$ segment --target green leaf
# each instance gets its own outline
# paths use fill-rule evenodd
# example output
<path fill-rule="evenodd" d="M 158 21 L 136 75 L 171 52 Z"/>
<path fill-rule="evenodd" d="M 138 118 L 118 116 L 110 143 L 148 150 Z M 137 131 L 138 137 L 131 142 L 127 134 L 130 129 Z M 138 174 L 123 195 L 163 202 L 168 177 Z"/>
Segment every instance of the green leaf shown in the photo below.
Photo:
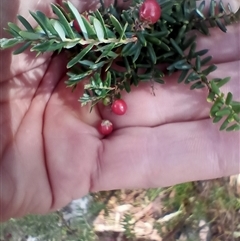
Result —
<path fill-rule="evenodd" d="M 37 33 L 35 33 L 24 31 L 20 31 L 19 34 L 22 38 L 30 40 L 36 40 L 41 39 L 41 35 Z"/>
<path fill-rule="evenodd" d="M 196 47 L 196 43 L 194 41 L 191 46 L 188 54 L 187 59 L 191 60 L 192 59 L 195 52 Z"/>
<path fill-rule="evenodd" d="M 71 60 L 68 62 L 67 67 L 68 68 L 70 68 L 80 61 L 92 48 L 94 46 L 90 44 L 86 47 L 77 55 Z"/>
<path fill-rule="evenodd" d="M 205 19 L 205 17 L 203 13 L 202 13 L 200 9 L 196 9 L 196 12 L 198 16 L 202 19 Z"/>
<path fill-rule="evenodd" d="M 19 54 L 23 52 L 27 49 L 28 49 L 31 44 L 31 42 L 27 42 L 21 46 L 21 47 L 17 49 L 12 53 L 15 55 Z"/>
<path fill-rule="evenodd" d="M 197 82 L 192 85 L 191 85 L 190 89 L 192 90 L 195 89 L 200 89 L 205 87 L 204 83 L 203 85 L 201 81 L 199 81 Z"/>
<path fill-rule="evenodd" d="M 51 52 L 58 50 L 58 52 L 62 50 L 61 49 L 65 46 L 65 43 L 63 42 L 59 42 L 61 43 L 54 43 L 50 45 L 46 51 Z"/>
<path fill-rule="evenodd" d="M 102 47 L 98 48 L 98 50 L 102 51 L 101 55 L 99 56 L 95 62 L 97 63 L 98 62 L 104 57 L 109 56 L 109 54 L 114 47 L 115 47 L 115 43 L 111 43 Z M 116 55 L 111 57 L 116 58 L 118 55 L 114 53 Z"/>
<path fill-rule="evenodd" d="M 162 79 L 158 78 L 154 78 L 154 81 L 160 84 L 165 84 L 165 81 Z"/>
<path fill-rule="evenodd" d="M 152 45 L 153 44 L 148 43 L 147 48 L 150 59 L 153 64 L 156 64 L 157 58 L 156 59 L 156 54 Z"/>
<path fill-rule="evenodd" d="M 235 105 L 235 103 L 234 105 L 235 101 L 233 101 L 229 104 L 231 105 L 234 112 L 238 114 L 240 113 L 240 105 Z"/>
<path fill-rule="evenodd" d="M 186 31 L 187 25 L 184 24 L 179 30 L 177 37 L 175 38 L 175 42 L 179 44 L 184 36 L 184 35 Z"/>
<path fill-rule="evenodd" d="M 17 15 L 17 17 L 19 20 L 23 25 L 26 29 L 27 30 L 31 32 L 34 32 L 34 30 L 30 24 L 23 16 L 19 15 Z"/>
<path fill-rule="evenodd" d="M 227 32 L 227 28 L 225 26 L 221 21 L 221 20 L 217 18 L 216 21 L 217 25 L 222 31 L 226 33 Z"/>
<path fill-rule="evenodd" d="M 82 18 L 82 20 L 86 28 L 86 30 L 88 34 L 89 38 L 97 39 L 97 35 L 95 30 L 94 28 L 86 18 L 85 16 L 81 16 Z"/>
<path fill-rule="evenodd" d="M 104 33 L 104 38 L 107 39 L 108 38 L 107 31 L 105 25 L 105 23 L 102 17 L 102 14 L 98 11 L 100 10 L 96 10 L 94 13 L 96 17 L 100 22 Z"/>
<path fill-rule="evenodd" d="M 178 79 L 178 83 L 181 83 L 183 80 L 184 82 L 184 80 L 186 77 L 189 71 L 188 68 L 187 70 L 183 70 L 180 75 Z"/>
<path fill-rule="evenodd" d="M 191 37 L 186 39 L 183 44 L 182 46 L 183 50 L 185 50 L 191 46 L 196 40 L 197 36 L 195 35 L 194 35 Z"/>
<path fill-rule="evenodd" d="M 223 116 L 216 116 L 215 118 L 214 116 L 213 123 L 217 123 L 221 120 Z"/>
<path fill-rule="evenodd" d="M 37 14 L 31 11 L 29 11 L 32 16 L 42 29 L 45 33 L 48 37 L 49 35 L 49 34 L 44 22 L 42 20 Z"/>
<path fill-rule="evenodd" d="M 209 29 L 205 22 L 203 21 L 199 23 L 200 30 L 201 30 L 203 34 L 208 35 L 209 35 Z"/>
<path fill-rule="evenodd" d="M 201 68 L 201 60 L 199 56 L 197 56 L 196 59 L 195 63 L 195 67 L 197 72 L 200 72 Z"/>
<path fill-rule="evenodd" d="M 217 98 L 212 106 L 210 110 L 210 116 L 213 116 L 211 117 L 215 116 L 216 112 L 220 110 L 224 103 L 223 102 L 221 98 Z"/>
<path fill-rule="evenodd" d="M 219 88 L 220 88 L 227 83 L 228 83 L 231 78 L 232 77 L 227 77 L 223 79 L 222 79 L 218 82 L 216 83 L 218 87 Z"/>
<path fill-rule="evenodd" d="M 212 18 L 213 17 L 215 16 L 215 4 L 216 4 L 215 0 L 212 0 L 210 1 L 209 14 Z"/>
<path fill-rule="evenodd" d="M 21 30 L 16 24 L 12 23 L 9 22 L 8 25 L 10 29 L 14 31 L 14 32 L 18 34 Z"/>
<path fill-rule="evenodd" d="M 226 131 L 236 131 L 240 130 L 240 124 L 238 123 L 236 123 L 232 125 L 227 128 Z"/>
<path fill-rule="evenodd" d="M 66 73 L 69 75 L 70 75 L 69 81 L 68 79 L 65 83 L 69 86 L 73 86 L 75 85 L 82 80 L 88 76 L 90 76 L 92 74 L 92 70 L 89 70 L 89 71 L 79 74 L 72 74 Z"/>
<path fill-rule="evenodd" d="M 166 44 L 162 42 L 161 42 L 159 46 L 161 48 L 166 51 L 170 51 L 171 50 L 169 46 Z"/>
<path fill-rule="evenodd" d="M 35 51 L 43 53 L 43 52 L 47 52 L 49 47 L 53 44 L 53 41 L 49 40 L 51 41 L 47 41 L 42 43 L 37 44 L 31 48 L 31 51 Z"/>
<path fill-rule="evenodd" d="M 58 16 L 59 20 L 59 21 L 63 26 L 64 27 L 69 38 L 74 39 L 75 37 L 75 35 L 68 21 L 62 12 L 56 5 L 52 4 L 51 5 L 52 9 L 54 13 Z"/>
<path fill-rule="evenodd" d="M 163 10 L 162 12 L 163 12 L 161 16 L 161 18 L 165 20 L 169 23 L 171 24 L 175 24 L 176 22 L 176 20 L 168 14 L 166 12 L 165 14 Z"/>
<path fill-rule="evenodd" d="M 135 53 L 133 57 L 133 61 L 132 59 L 133 63 L 135 63 L 137 61 L 141 53 L 142 47 L 141 45 L 139 48 L 137 48 Z"/>
<path fill-rule="evenodd" d="M 126 37 L 125 33 L 128 26 L 128 23 L 125 23 L 122 33 L 120 36 L 119 41 L 124 40 L 122 39 L 126 39 Z"/>
<path fill-rule="evenodd" d="M 183 51 L 180 47 L 175 41 L 174 39 L 170 38 L 170 41 L 172 45 L 179 54 L 180 55 L 183 57 L 184 57 L 184 55 Z"/>
<path fill-rule="evenodd" d="M 185 69 L 191 69 L 193 67 L 191 66 L 188 64 L 186 59 L 182 59 L 180 60 L 179 60 L 175 62 L 167 67 L 167 70 L 171 70 L 169 71 L 176 69 L 184 70 Z M 190 68 L 188 67 L 190 66 Z"/>
<path fill-rule="evenodd" d="M 115 28 L 115 29 L 119 34 L 121 37 L 123 30 L 123 29 L 120 23 L 117 19 L 117 18 L 112 15 L 110 15 L 110 19 L 112 23 Z"/>
<path fill-rule="evenodd" d="M 214 81 L 210 81 L 210 85 L 213 92 L 218 95 L 220 94 L 220 91 L 218 87 Z"/>
<path fill-rule="evenodd" d="M 231 103 L 232 99 L 233 96 L 231 92 L 228 92 L 225 102 L 226 105 L 229 105 Z"/>
<path fill-rule="evenodd" d="M 116 38 L 116 37 L 115 33 L 108 28 L 106 28 L 107 36 L 107 38 Z"/>
<path fill-rule="evenodd" d="M 146 35 L 147 35 L 158 38 L 167 37 L 168 36 L 170 32 L 167 30 L 162 30 L 164 31 L 159 31 L 153 32 L 150 34 L 146 33 Z"/>
<path fill-rule="evenodd" d="M 161 42 L 159 39 L 159 38 L 147 35 L 146 36 L 146 40 L 147 38 L 148 42 L 152 43 L 152 44 L 160 46 Z"/>
<path fill-rule="evenodd" d="M 102 26 L 101 22 L 96 18 L 94 18 L 93 21 L 93 25 L 97 35 L 99 41 L 102 41 L 104 38 L 104 28 Z"/>
<path fill-rule="evenodd" d="M 192 69 L 192 66 L 191 65 L 187 63 L 182 63 L 184 64 L 175 64 L 175 68 L 179 70 L 187 70 Z"/>
<path fill-rule="evenodd" d="M 53 27 L 51 20 L 43 13 L 41 11 L 37 11 L 36 13 L 38 17 L 39 21 L 40 19 L 42 23 L 42 25 L 44 25 L 47 30 L 53 35 L 57 35 L 57 33 Z"/>
<path fill-rule="evenodd" d="M 236 112 L 234 115 L 233 113 L 233 116 L 234 120 L 240 123 L 240 118 L 237 114 Z"/>
<path fill-rule="evenodd" d="M 216 65 L 212 65 L 210 66 L 204 70 L 203 69 L 202 74 L 206 75 L 206 76 L 210 73 L 216 70 L 217 68 L 217 66 Z"/>
<path fill-rule="evenodd" d="M 138 47 L 139 49 L 141 45 L 137 42 L 138 43 L 132 42 L 130 46 L 130 49 L 128 45 L 128 48 L 124 49 L 125 45 L 123 48 L 122 52 L 122 56 L 131 56 L 135 54 L 137 50 Z"/>
<path fill-rule="evenodd" d="M 89 39 L 88 33 L 86 29 L 85 25 L 82 19 L 82 17 L 74 5 L 69 1 L 67 3 L 68 5 L 70 10 L 71 10 L 73 15 L 76 19 L 82 31 L 83 35 L 86 40 Z"/>
<path fill-rule="evenodd" d="M 215 113 L 215 116 L 222 116 L 229 115 L 231 113 L 231 109 L 228 107 L 226 107 L 220 110 Z"/>
<path fill-rule="evenodd" d="M 24 41 L 23 39 L 19 38 L 12 38 L 8 39 L 5 38 L 1 39 L 0 40 L 0 47 L 3 49 L 10 48 Z"/>
<path fill-rule="evenodd" d="M 192 57 L 194 58 L 198 56 L 201 56 L 205 54 L 209 51 L 208 49 L 205 49 L 198 51 L 193 54 Z"/>
<path fill-rule="evenodd" d="M 130 93 L 131 89 L 130 85 L 128 81 L 124 81 L 123 84 L 125 89 L 127 93 Z"/>
<path fill-rule="evenodd" d="M 192 71 L 185 80 L 184 83 L 187 84 L 188 84 L 192 81 L 194 81 L 200 79 L 200 77 L 196 72 Z"/>
<path fill-rule="evenodd" d="M 53 40 L 48 40 L 44 42 L 40 43 L 38 43 L 31 48 L 31 51 L 35 51 L 43 53 L 44 52 L 50 52 L 58 50 L 61 50 L 64 46 L 65 48 L 65 44 L 64 42 L 56 43 L 55 40 L 51 39 Z"/>
<path fill-rule="evenodd" d="M 122 18 L 123 16 L 125 20 L 128 24 L 132 25 L 134 23 L 133 19 L 132 19 L 130 14 L 129 13 L 129 12 L 124 10 L 122 13 Z"/>
<path fill-rule="evenodd" d="M 126 73 L 129 74 L 131 70 L 129 62 L 127 58 L 128 57 L 125 57 L 123 58 L 126 70 Z"/>
<path fill-rule="evenodd" d="M 232 115 L 230 114 L 225 120 L 220 127 L 220 131 L 221 131 L 227 128 L 227 127 L 231 121 L 232 119 Z"/>
<path fill-rule="evenodd" d="M 165 60 L 167 58 L 175 55 L 175 52 L 171 51 L 172 52 L 168 52 L 164 54 L 158 56 L 157 59 L 158 60 Z"/>
<path fill-rule="evenodd" d="M 138 77 L 141 81 L 150 81 L 148 80 L 152 79 L 152 73 L 151 72 L 149 73 L 143 74 L 139 74 Z"/>
<path fill-rule="evenodd" d="M 132 46 L 136 44 L 132 42 L 129 42 L 131 43 L 127 43 L 122 49 L 122 53 L 121 51 L 122 56 L 126 56 L 131 48 L 134 47 Z"/>
<path fill-rule="evenodd" d="M 205 0 L 201 2 L 198 8 L 199 11 L 203 11 L 205 6 Z"/>
<path fill-rule="evenodd" d="M 212 56 L 209 56 L 205 57 L 205 58 L 201 60 L 201 65 L 205 65 L 206 64 L 210 61 L 212 60 Z"/>
<path fill-rule="evenodd" d="M 106 64 L 106 61 L 102 61 L 98 63 L 95 63 L 91 61 L 87 60 L 82 60 L 84 61 L 79 61 L 80 64 L 85 65 L 89 67 L 89 69 L 94 70 L 98 69 L 102 67 Z"/>
<path fill-rule="evenodd" d="M 207 102 L 213 102 L 215 98 L 216 94 L 215 93 L 210 91 L 208 97 L 207 98 Z"/>
<path fill-rule="evenodd" d="M 57 3 L 55 3 L 55 4 L 63 14 L 69 23 L 70 22 L 71 22 L 73 16 L 72 16 L 70 12 L 72 11 L 70 10 L 68 4 L 67 6 L 67 2 L 63 1 L 62 4 L 63 5 L 61 5 Z"/>
<path fill-rule="evenodd" d="M 18 32 L 16 32 L 10 28 L 2 28 L 11 35 L 16 38 L 20 37 L 19 36 Z"/>
<path fill-rule="evenodd" d="M 143 32 L 141 31 L 142 32 L 138 31 L 136 35 L 137 35 L 138 40 L 141 44 L 141 45 L 145 47 L 146 45 L 147 47 L 147 42 L 145 37 L 144 36 Z"/>
<path fill-rule="evenodd" d="M 61 40 L 64 41 L 66 40 L 64 27 L 62 25 L 58 20 L 52 20 L 52 25 L 57 33 Z"/>
<path fill-rule="evenodd" d="M 226 14 L 227 12 L 225 8 L 222 0 L 220 0 L 219 5 L 219 12 L 222 12 Z"/>

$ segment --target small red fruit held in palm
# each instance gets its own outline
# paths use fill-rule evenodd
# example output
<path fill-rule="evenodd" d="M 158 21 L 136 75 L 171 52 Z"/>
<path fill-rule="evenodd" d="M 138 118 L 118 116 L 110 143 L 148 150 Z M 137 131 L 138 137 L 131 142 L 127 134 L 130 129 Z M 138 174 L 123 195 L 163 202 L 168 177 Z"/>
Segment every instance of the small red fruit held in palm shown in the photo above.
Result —
<path fill-rule="evenodd" d="M 145 0 L 141 6 L 140 7 L 139 12 L 139 16 L 140 20 L 146 22 L 150 24 L 152 24 L 156 23 L 159 19 L 161 15 L 161 8 L 159 4 L 156 0 Z"/>
<path fill-rule="evenodd" d="M 98 130 L 100 134 L 105 135 L 109 135 L 113 130 L 113 124 L 108 120 L 103 120 L 99 123 L 98 128 Z"/>
<path fill-rule="evenodd" d="M 121 99 L 118 99 L 114 101 L 111 107 L 113 113 L 117 114 L 118 115 L 122 115 L 126 113 L 127 109 L 127 105 L 125 101 Z"/>

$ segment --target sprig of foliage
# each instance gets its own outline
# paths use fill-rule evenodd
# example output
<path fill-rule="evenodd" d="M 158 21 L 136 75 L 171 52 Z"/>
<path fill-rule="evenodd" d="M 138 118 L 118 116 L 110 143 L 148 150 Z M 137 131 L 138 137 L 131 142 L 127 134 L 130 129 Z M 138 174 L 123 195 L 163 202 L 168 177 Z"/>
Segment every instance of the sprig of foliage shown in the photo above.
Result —
<path fill-rule="evenodd" d="M 69 61 L 67 65 L 69 78 L 66 82 L 67 86 L 74 89 L 84 79 L 89 78 L 89 83 L 85 84 L 83 96 L 79 99 L 83 106 L 90 103 L 91 108 L 100 101 L 107 97 L 113 100 L 120 97 L 123 90 L 131 93 L 131 85 L 137 86 L 144 81 L 156 82 L 161 84 L 165 83 L 164 77 L 180 70 L 179 83 L 191 84 L 190 89 L 198 89 L 206 87 L 209 93 L 207 100 L 212 103 L 210 115 L 214 123 L 224 120 L 219 130 L 235 131 L 240 129 L 240 102 L 234 101 L 231 92 L 226 95 L 220 91 L 220 87 L 227 83 L 230 78 L 211 79 L 210 74 L 218 68 L 210 62 L 212 56 L 205 56 L 208 52 L 207 48 L 196 52 L 196 36 L 187 37 L 187 33 L 194 28 L 203 34 L 209 35 L 209 27 L 217 27 L 224 32 L 228 31 L 226 26 L 240 20 L 239 11 L 235 14 L 228 3 L 226 8 L 222 1 L 211 0 L 209 10 L 205 15 L 205 0 L 197 6 L 196 0 L 158 0 L 162 10 L 162 15 L 157 23 L 150 25 L 139 20 L 139 10 L 142 0 L 135 0 L 130 8 L 126 10 L 117 10 L 117 1 L 108 8 L 105 8 L 103 2 L 100 10 L 80 14 L 71 2 L 64 2 L 63 8 L 57 4 L 52 4 L 52 11 L 56 14 L 55 18 L 49 18 L 43 13 L 39 11 L 35 13 L 30 12 L 38 25 L 35 29 L 23 16 L 17 16 L 25 29 L 22 29 L 13 23 L 9 23 L 6 30 L 14 37 L 9 39 L 0 39 L 1 50 L 21 44 L 12 54 L 19 54 L 28 49 L 37 53 L 37 55 L 50 51 L 60 52 L 64 50 L 69 52 Z M 168 64 L 166 72 L 160 71 L 157 66 L 162 63 Z M 121 72 L 115 70 L 113 62 L 126 70 Z M 79 24 L 81 32 L 77 32 L 73 25 L 74 20 Z M 141 74 L 138 73 L 141 68 Z"/>
<path fill-rule="evenodd" d="M 131 214 L 126 213 L 126 215 L 125 213 L 123 219 L 121 223 L 123 228 L 124 228 L 124 233 L 127 239 L 130 240 L 134 240 L 136 238 L 134 230 L 134 225 L 133 218 Z"/>

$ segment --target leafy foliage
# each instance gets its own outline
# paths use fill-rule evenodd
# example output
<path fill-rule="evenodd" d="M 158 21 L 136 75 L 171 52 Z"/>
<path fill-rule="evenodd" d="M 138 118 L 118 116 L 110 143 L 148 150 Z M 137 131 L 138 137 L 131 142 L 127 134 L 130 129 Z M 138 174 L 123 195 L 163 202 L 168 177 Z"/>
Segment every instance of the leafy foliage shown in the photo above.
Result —
<path fill-rule="evenodd" d="M 234 185 L 233 177 L 208 181 L 190 182 L 164 188 L 160 188 L 144 190 L 121 190 L 105 192 L 101 192 L 92 194 L 93 200 L 89 203 L 87 211 L 81 213 L 84 215 L 75 215 L 70 222 L 66 221 L 63 217 L 63 210 L 44 216 L 36 216 L 32 215 L 19 219 L 12 219 L 8 222 L 1 225 L 0 234 L 0 239 L 8 241 L 25 240 L 23 236 L 30 236 L 35 237 L 39 240 L 79 240 L 83 241 L 116 239 L 123 240 L 127 238 L 130 240 L 140 240 L 138 230 L 145 223 L 147 228 L 151 224 L 154 231 L 164 240 L 179 240 L 181 235 L 185 235 L 186 240 L 199 240 L 199 233 L 204 227 L 208 227 L 211 240 L 238 240 L 240 229 L 239 223 L 240 221 L 239 213 L 240 207 L 239 185 Z M 100 223 L 109 231 L 109 227 L 116 227 L 117 224 L 115 219 L 119 213 L 119 209 L 123 212 L 118 224 L 123 232 L 123 236 L 116 237 L 116 231 L 111 233 L 96 231 L 96 218 L 99 216 Z M 132 206 L 128 209 L 121 209 L 125 206 Z"/>
<path fill-rule="evenodd" d="M 65 85 L 74 89 L 84 78 L 89 78 L 89 83 L 85 85 L 83 95 L 79 100 L 83 106 L 90 102 L 92 107 L 107 96 L 112 99 L 119 98 L 122 90 L 130 92 L 132 85 L 138 86 L 140 82 L 147 81 L 165 84 L 164 77 L 178 71 L 180 72 L 178 83 L 190 84 L 190 89 L 196 89 L 207 88 L 209 95 L 207 100 L 213 104 L 210 113 L 214 123 L 222 121 L 220 130 L 235 131 L 240 129 L 240 102 L 234 101 L 231 93 L 224 94 L 220 91 L 220 87 L 227 83 L 229 78 L 210 79 L 211 74 L 218 67 L 210 62 L 212 57 L 207 55 L 207 48 L 196 52 L 196 36 L 187 37 L 186 33 L 194 29 L 205 35 L 209 35 L 209 27 L 218 27 L 220 31 L 227 32 L 227 25 L 237 22 L 240 18 L 239 11 L 235 14 L 228 3 L 226 7 L 221 0 L 217 4 L 216 0 L 211 0 L 209 10 L 205 14 L 205 0 L 197 6 L 196 0 L 162 0 L 158 1 L 162 9 L 162 14 L 157 23 L 151 25 L 140 21 L 138 11 L 142 1 L 135 0 L 130 8 L 126 10 L 120 10 L 117 6 L 117 1 L 107 9 L 101 0 L 102 7 L 94 12 L 87 12 L 80 14 L 71 2 L 64 2 L 64 7 L 52 3 L 52 9 L 56 16 L 54 19 L 50 19 L 43 12 L 30 13 L 37 23 L 37 27 L 33 28 L 23 16 L 17 16 L 24 27 L 24 30 L 13 23 L 9 23 L 7 30 L 14 38 L 0 40 L 0 48 L 5 49 L 21 44 L 12 54 L 18 54 L 28 49 L 37 52 L 37 55 L 49 51 L 68 51 L 70 58 L 67 65 L 69 78 Z M 163 62 L 168 64 L 165 72 L 160 71 L 157 66 Z M 115 71 L 113 62 L 125 68 L 124 72 Z M 73 25 L 73 21 L 78 21 L 81 31 L 77 32 Z M 144 72 L 138 75 L 140 69 Z"/>

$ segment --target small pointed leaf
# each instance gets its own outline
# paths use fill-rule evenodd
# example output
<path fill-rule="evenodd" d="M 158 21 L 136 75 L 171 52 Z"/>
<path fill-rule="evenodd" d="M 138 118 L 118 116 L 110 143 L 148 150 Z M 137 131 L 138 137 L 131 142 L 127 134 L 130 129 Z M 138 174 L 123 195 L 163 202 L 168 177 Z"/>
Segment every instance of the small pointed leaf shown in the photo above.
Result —
<path fill-rule="evenodd" d="M 88 52 L 92 49 L 93 45 L 88 45 L 87 47 L 82 50 L 82 51 L 71 60 L 68 62 L 67 67 L 68 68 L 70 68 L 80 61 Z"/>

